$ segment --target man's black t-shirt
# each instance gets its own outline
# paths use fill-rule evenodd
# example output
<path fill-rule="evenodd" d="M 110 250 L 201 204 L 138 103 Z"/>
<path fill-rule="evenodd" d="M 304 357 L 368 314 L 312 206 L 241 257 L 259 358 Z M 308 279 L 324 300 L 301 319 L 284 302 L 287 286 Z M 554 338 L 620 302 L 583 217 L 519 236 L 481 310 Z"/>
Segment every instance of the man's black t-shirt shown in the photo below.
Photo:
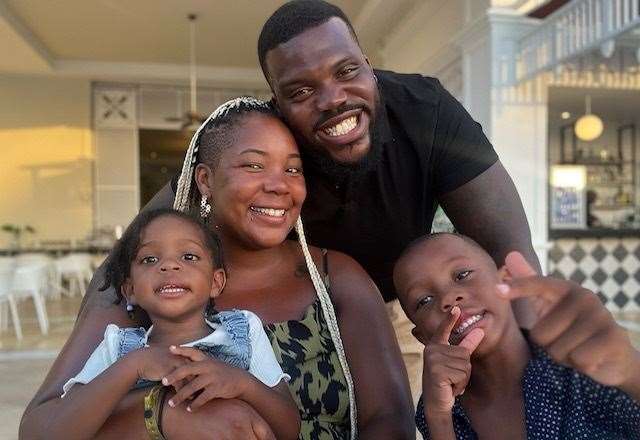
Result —
<path fill-rule="evenodd" d="M 457 101 L 433 78 L 382 71 L 376 71 L 383 107 L 387 115 L 377 128 L 382 145 L 381 158 L 376 169 L 357 181 L 337 184 L 304 163 L 308 190 L 302 217 L 310 244 L 340 251 L 350 255 L 363 266 L 376 283 L 386 302 L 395 299 L 396 295 L 392 279 L 393 267 L 400 254 L 409 243 L 418 237 L 430 232 L 438 196 L 455 189 L 475 178 L 499 159 L 480 127 Z"/>
<path fill-rule="evenodd" d="M 471 118 L 462 106 L 441 85 L 437 79 L 414 74 L 398 74 L 393 72 L 376 70 L 381 97 L 381 106 L 387 117 L 378 119 L 377 138 L 381 144 L 381 158 L 374 170 L 357 179 L 336 182 L 309 163 L 304 163 L 308 197 L 303 206 L 302 217 L 309 244 L 344 252 L 360 263 L 376 283 L 386 302 L 396 298 L 392 277 L 394 263 L 407 245 L 416 238 L 430 232 L 438 196 L 453 190 L 475 178 L 496 162 L 498 158 L 492 146 L 483 133 L 480 125 Z M 175 193 L 177 178 L 171 183 Z"/>

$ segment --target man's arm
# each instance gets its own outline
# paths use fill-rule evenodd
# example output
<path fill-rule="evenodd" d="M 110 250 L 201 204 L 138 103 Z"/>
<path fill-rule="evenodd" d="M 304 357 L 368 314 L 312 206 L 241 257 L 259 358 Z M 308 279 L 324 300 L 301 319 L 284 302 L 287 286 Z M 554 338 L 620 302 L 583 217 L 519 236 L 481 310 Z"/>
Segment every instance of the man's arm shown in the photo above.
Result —
<path fill-rule="evenodd" d="M 20 437 L 32 439 L 47 437 L 47 426 L 56 415 L 56 409 L 62 390 L 63 384 L 70 378 L 77 374 L 98 344 L 102 339 L 107 324 L 113 323 L 121 327 L 129 327 L 138 324 L 131 321 L 122 306 L 114 303 L 117 296 L 115 290 L 111 287 L 104 291 L 98 291 L 104 282 L 104 263 L 93 276 L 82 303 L 73 331 L 50 370 L 43 383 L 26 409 L 21 421 L 20 432 Z M 146 210 L 172 206 L 174 195 L 171 187 L 167 183 L 142 210 Z"/>
<path fill-rule="evenodd" d="M 532 245 L 529 225 L 519 196 L 513 182 L 502 164 L 498 161 L 481 174 L 465 184 L 441 196 L 439 201 L 447 215 L 453 223 L 457 231 L 474 239 L 490 254 L 499 267 L 504 265 L 506 255 L 513 250 L 519 251 L 536 270 L 540 274 L 541 267 Z M 519 301 L 514 304 L 514 311 L 521 326 L 528 328 L 533 324 L 533 314 L 526 301 Z"/>

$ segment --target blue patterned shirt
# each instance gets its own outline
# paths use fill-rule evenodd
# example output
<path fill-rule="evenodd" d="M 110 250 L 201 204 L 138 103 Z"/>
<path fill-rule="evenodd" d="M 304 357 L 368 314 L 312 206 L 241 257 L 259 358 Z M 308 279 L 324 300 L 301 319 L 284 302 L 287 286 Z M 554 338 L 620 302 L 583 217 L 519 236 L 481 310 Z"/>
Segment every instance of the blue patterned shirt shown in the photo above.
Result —
<path fill-rule="evenodd" d="M 608 439 L 640 440 L 640 403 L 619 389 L 602 385 L 574 370 L 555 363 L 545 351 L 535 345 L 531 345 L 532 357 L 526 368 L 522 382 L 523 386 L 527 436 L 527 440 L 568 439 L 587 439 L 591 440 Z M 478 438 L 457 397 L 452 412 L 453 422 L 456 438 L 462 440 L 474 440 Z M 416 426 L 425 439 L 431 439 L 425 419 L 423 401 L 421 396 L 416 412 Z"/>

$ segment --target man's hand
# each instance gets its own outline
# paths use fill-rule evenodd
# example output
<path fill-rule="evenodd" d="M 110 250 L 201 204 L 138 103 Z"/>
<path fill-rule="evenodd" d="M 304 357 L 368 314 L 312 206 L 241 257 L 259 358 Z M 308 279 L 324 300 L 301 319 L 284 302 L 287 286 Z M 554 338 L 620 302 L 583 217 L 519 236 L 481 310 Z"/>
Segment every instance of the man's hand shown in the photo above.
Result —
<path fill-rule="evenodd" d="M 450 346 L 449 339 L 452 331 L 461 313 L 460 308 L 455 306 L 443 320 L 424 350 L 423 385 L 423 391 L 425 410 L 425 415 L 435 415 L 450 414 L 455 401 L 455 397 L 463 393 L 470 379 L 471 369 L 470 356 L 484 338 L 484 331 L 480 329 L 474 329 L 456 346 Z"/>
<path fill-rule="evenodd" d="M 538 276 L 520 253 L 512 252 L 506 256 L 506 265 L 513 279 L 496 287 L 501 296 L 510 300 L 518 298 L 530 298 L 536 315 L 536 321 L 530 333 L 531 340 L 545 350 L 556 362 L 574 369 L 590 377 L 601 384 L 618 387 L 632 394 L 636 394 L 639 386 L 640 354 L 632 346 L 626 331 L 618 325 L 594 293 L 570 281 Z"/>

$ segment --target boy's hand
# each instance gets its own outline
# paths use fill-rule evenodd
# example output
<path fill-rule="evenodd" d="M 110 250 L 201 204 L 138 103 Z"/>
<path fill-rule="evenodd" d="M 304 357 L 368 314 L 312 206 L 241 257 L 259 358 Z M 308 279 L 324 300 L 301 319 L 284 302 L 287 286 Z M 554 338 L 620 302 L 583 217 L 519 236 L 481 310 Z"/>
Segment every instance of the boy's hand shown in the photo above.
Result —
<path fill-rule="evenodd" d="M 474 329 L 456 346 L 450 346 L 449 339 L 461 312 L 458 306 L 452 308 L 450 312 L 443 320 L 424 350 L 423 385 L 423 396 L 426 414 L 436 415 L 441 414 L 448 414 L 452 409 L 455 401 L 455 397 L 462 394 L 470 379 L 471 369 L 470 356 L 484 338 L 484 331 L 480 329 Z"/>
<path fill-rule="evenodd" d="M 186 360 L 186 363 L 165 376 L 162 380 L 163 385 L 168 386 L 173 385 L 177 393 L 167 402 L 173 407 L 189 399 L 194 399 L 187 407 L 187 411 L 193 411 L 209 401 L 218 398 L 228 399 L 241 398 L 250 377 L 246 371 L 231 366 L 207 355 L 195 348 L 174 346 L 170 347 L 171 352 Z"/>
<path fill-rule="evenodd" d="M 602 384 L 619 387 L 626 391 L 636 389 L 640 386 L 637 379 L 640 368 L 640 354 L 631 345 L 627 332 L 616 323 L 612 316 L 594 293 L 570 281 L 538 276 L 519 253 L 513 252 L 506 257 L 507 268 L 514 279 L 498 287 L 499 294 L 509 300 L 524 297 L 530 298 L 538 319 L 530 333 L 532 341 L 543 348 L 556 362 L 575 369 Z"/>

